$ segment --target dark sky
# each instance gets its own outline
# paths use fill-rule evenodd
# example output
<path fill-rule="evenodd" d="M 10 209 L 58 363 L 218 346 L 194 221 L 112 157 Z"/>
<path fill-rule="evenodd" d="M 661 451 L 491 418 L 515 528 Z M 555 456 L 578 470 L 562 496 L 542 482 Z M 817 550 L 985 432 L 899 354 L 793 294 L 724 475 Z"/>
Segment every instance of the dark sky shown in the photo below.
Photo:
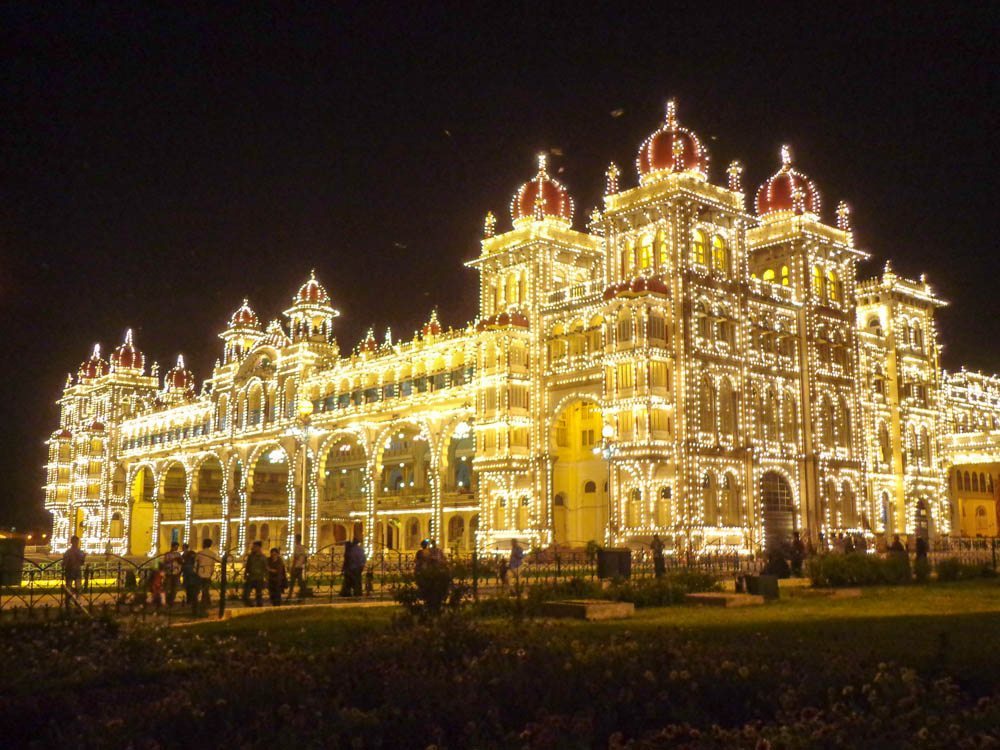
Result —
<path fill-rule="evenodd" d="M 278 315 L 313 267 L 344 315 L 338 322 L 342 349 L 352 348 L 371 324 L 409 334 L 439 305 L 444 323 L 458 325 L 475 316 L 476 278 L 461 262 L 477 254 L 483 215 L 492 208 L 507 227 L 510 195 L 532 173 L 537 149 L 558 149 L 552 168 L 576 196 L 578 225 L 600 198 L 606 164 L 616 159 L 633 185 L 636 147 L 660 123 L 665 99 L 677 96 L 681 121 L 701 134 L 712 154 L 712 179 L 722 183 L 729 160 L 743 159 L 752 189 L 777 168 L 779 144 L 792 143 L 797 165 L 818 183 L 828 221 L 838 199 L 850 201 L 858 242 L 875 256 L 861 273 L 879 271 L 888 256 L 902 274 L 926 273 L 951 306 L 940 315 L 946 365 L 1000 371 L 997 276 L 997 22 L 987 4 L 815 4 L 657 3 L 644 9 L 626 3 L 550 5 L 437 6 L 428 4 L 279 6 L 256 12 L 124 9 L 122 4 L 31 3 L 3 5 L 0 16 L 4 47 L 0 85 L 0 317 L 5 355 L 2 373 L 0 525 L 42 520 L 43 441 L 56 425 L 55 405 L 67 371 L 75 369 L 97 340 L 112 348 L 130 325 L 148 358 L 168 368 L 180 350 L 201 380 L 222 349 L 217 334 L 245 294 L 265 320 Z"/>

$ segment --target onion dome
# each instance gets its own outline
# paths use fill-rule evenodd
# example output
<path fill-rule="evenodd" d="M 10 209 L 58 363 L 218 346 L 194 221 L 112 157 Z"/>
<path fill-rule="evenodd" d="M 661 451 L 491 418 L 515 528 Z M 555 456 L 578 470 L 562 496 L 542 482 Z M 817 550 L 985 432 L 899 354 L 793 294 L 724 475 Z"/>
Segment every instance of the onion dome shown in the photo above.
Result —
<path fill-rule="evenodd" d="M 134 347 L 132 329 L 127 329 L 123 343 L 112 353 L 110 360 L 111 370 L 135 370 L 141 372 L 144 368 L 144 357 L 142 353 Z"/>
<path fill-rule="evenodd" d="M 109 366 L 107 362 L 100 357 L 100 344 L 95 344 L 91 358 L 81 363 L 78 372 L 78 376 L 80 380 L 88 380 L 97 378 L 107 374 L 109 371 Z"/>
<path fill-rule="evenodd" d="M 67 429 L 63 429 L 56 432 L 53 436 L 54 439 L 61 440 L 68 440 L 72 438 L 72 433 Z"/>
<path fill-rule="evenodd" d="M 529 328 L 529 319 L 521 312 L 517 310 L 513 310 L 493 315 L 479 321 L 476 327 L 478 331 L 511 327 Z"/>
<path fill-rule="evenodd" d="M 781 148 L 782 168 L 761 185 L 756 194 L 756 201 L 758 216 L 764 216 L 778 212 L 789 211 L 798 214 L 806 213 L 818 214 L 820 210 L 820 194 L 812 180 L 792 167 L 792 159 L 790 149 L 785 144 Z"/>
<path fill-rule="evenodd" d="M 230 328 L 259 328 L 259 320 L 256 314 L 248 304 L 248 301 L 245 297 L 242 304 L 233 314 L 230 319 Z"/>
<path fill-rule="evenodd" d="M 432 312 L 430 318 L 423 326 L 421 330 L 422 337 L 437 336 L 443 331 L 437 315 L 437 309 L 435 308 Z"/>
<path fill-rule="evenodd" d="M 644 141 L 639 151 L 636 162 L 641 184 L 645 184 L 650 179 L 669 173 L 684 172 L 694 174 L 707 180 L 709 157 L 706 149 L 696 134 L 678 124 L 676 117 L 676 101 L 670 99 L 667 103 L 665 123 Z"/>
<path fill-rule="evenodd" d="M 94 421 L 89 427 L 90 432 L 103 432 L 105 429 L 105 425 L 99 421 Z"/>
<path fill-rule="evenodd" d="M 326 290 L 315 278 L 315 271 L 313 270 L 310 275 L 310 279 L 301 286 L 294 299 L 294 303 L 317 304 L 328 304 L 330 300 L 329 296 Z"/>
<path fill-rule="evenodd" d="M 373 328 L 369 328 L 366 336 L 358 346 L 359 352 L 366 353 L 373 353 L 379 348 L 375 337 Z"/>
<path fill-rule="evenodd" d="M 603 292 L 603 300 L 608 301 L 617 297 L 632 297 L 647 294 L 670 296 L 669 286 L 659 276 L 637 276 L 630 279 L 608 285 Z"/>
<path fill-rule="evenodd" d="M 180 392 L 184 393 L 193 392 L 194 388 L 194 377 L 192 373 L 186 369 L 183 355 L 178 354 L 176 365 L 166 373 L 165 380 L 165 387 L 168 392 Z"/>
<path fill-rule="evenodd" d="M 523 184 L 512 199 L 510 209 L 512 220 L 516 225 L 523 221 L 553 219 L 567 224 L 571 224 L 574 208 L 573 201 L 565 187 L 547 174 L 546 154 L 538 154 L 539 168 L 535 178 Z"/>

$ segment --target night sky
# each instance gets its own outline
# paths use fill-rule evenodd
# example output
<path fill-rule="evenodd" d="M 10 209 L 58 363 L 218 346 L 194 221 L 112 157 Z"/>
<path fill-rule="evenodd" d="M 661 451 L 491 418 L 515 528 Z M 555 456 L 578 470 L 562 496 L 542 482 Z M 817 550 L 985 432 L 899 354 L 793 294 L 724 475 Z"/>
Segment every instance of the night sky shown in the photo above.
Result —
<path fill-rule="evenodd" d="M 472 13 L 465 4 L 320 5 L 237 13 L 125 9 L 118 4 L 31 3 L 5 4 L 0 12 L 4 49 L 0 82 L 0 311 L 3 347 L 0 525 L 42 523 L 43 442 L 56 425 L 55 397 L 97 340 L 109 352 L 131 325 L 139 347 L 166 370 L 182 351 L 200 382 L 223 349 L 217 334 L 245 295 L 263 320 L 277 316 L 313 267 L 341 312 L 338 337 L 342 350 L 352 349 L 371 324 L 409 337 L 437 305 L 445 325 L 462 325 L 476 315 L 476 275 L 461 263 L 477 254 L 484 213 L 491 208 L 508 229 L 510 195 L 535 172 L 535 152 L 552 149 L 551 168 L 576 197 L 578 228 L 602 195 L 604 170 L 611 159 L 623 167 L 623 186 L 634 186 L 636 148 L 662 121 L 665 99 L 678 98 L 680 121 L 700 134 L 712 154 L 711 180 L 724 184 L 726 164 L 739 157 L 750 191 L 777 169 L 779 144 L 791 143 L 797 167 L 817 181 L 829 223 L 838 199 L 851 202 L 857 241 L 874 256 L 860 274 L 879 272 L 888 257 L 901 274 L 927 276 L 952 305 L 940 314 L 945 366 L 1000 371 L 996 280 L 998 24 L 982 4 L 941 3 L 934 9 L 899 2 L 893 12 L 833 3 L 732 12 L 730 3 L 656 4 L 643 11 L 615 2 L 588 16 L 579 3 L 562 6 L 492 4 Z"/>

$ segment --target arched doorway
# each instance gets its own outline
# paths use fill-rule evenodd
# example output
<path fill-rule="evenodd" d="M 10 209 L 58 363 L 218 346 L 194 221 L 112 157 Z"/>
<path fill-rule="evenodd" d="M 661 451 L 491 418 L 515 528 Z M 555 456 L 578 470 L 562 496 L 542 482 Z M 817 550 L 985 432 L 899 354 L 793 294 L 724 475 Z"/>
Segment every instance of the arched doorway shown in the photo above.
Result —
<path fill-rule="evenodd" d="M 795 512 L 791 489 L 786 479 L 775 471 L 768 471 L 761 477 L 761 501 L 764 529 L 764 547 L 768 550 L 776 549 L 789 540 L 795 528 Z"/>
<path fill-rule="evenodd" d="M 187 487 L 187 474 L 183 465 L 176 461 L 171 463 L 162 471 L 158 499 L 158 504 L 160 512 L 160 534 L 159 551 L 165 551 L 173 541 L 183 541 L 183 530 L 187 512 L 185 495 Z"/>
<path fill-rule="evenodd" d="M 154 504 L 153 500 L 155 483 L 152 471 L 148 466 L 144 466 L 135 473 L 130 490 L 130 504 L 128 544 L 128 554 L 136 556 L 146 556 L 151 549 L 154 518 Z"/>
<path fill-rule="evenodd" d="M 275 447 L 262 453 L 252 468 L 252 482 L 248 492 L 248 520 L 262 522 L 270 521 L 276 517 L 286 518 L 288 514 L 288 500 L 289 460 L 285 451 L 279 447 Z M 259 523 L 258 538 L 268 544 L 279 547 L 284 545 L 284 540 L 279 538 L 277 526 L 273 523 Z M 253 541 L 248 534 L 248 545 Z"/>
<path fill-rule="evenodd" d="M 603 542 L 608 522 L 609 503 L 607 490 L 608 464 L 600 454 L 593 451 L 600 446 L 603 421 L 599 406 L 595 401 L 581 399 L 570 403 L 555 416 L 550 437 L 550 452 L 554 459 L 553 472 L 553 497 L 552 520 L 555 543 L 575 547 L 582 547 L 590 541 Z M 557 505 L 558 497 L 562 503 Z"/>
<path fill-rule="evenodd" d="M 204 519 L 218 519 L 222 517 L 224 512 L 222 495 L 223 479 L 223 466 L 217 457 L 211 456 L 205 460 L 198 466 L 192 491 L 192 518 L 196 521 Z M 203 525 L 196 524 L 192 526 L 194 539 L 192 543 L 199 546 L 204 538 L 212 538 L 213 542 L 218 546 L 221 541 L 216 534 L 211 533 L 206 537 Z"/>

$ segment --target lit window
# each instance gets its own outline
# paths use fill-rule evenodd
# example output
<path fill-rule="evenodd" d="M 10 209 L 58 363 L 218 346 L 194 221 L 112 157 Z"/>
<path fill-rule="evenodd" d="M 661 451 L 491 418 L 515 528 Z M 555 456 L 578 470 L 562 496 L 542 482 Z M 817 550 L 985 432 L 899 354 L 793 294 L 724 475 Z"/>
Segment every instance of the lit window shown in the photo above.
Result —
<path fill-rule="evenodd" d="M 712 260 L 713 266 L 716 270 L 725 271 L 728 265 L 727 252 L 725 241 L 719 234 L 712 237 Z"/>
<path fill-rule="evenodd" d="M 693 234 L 692 249 L 692 256 L 693 262 L 704 265 L 707 264 L 707 251 L 705 234 L 699 230 L 695 230 Z"/>

